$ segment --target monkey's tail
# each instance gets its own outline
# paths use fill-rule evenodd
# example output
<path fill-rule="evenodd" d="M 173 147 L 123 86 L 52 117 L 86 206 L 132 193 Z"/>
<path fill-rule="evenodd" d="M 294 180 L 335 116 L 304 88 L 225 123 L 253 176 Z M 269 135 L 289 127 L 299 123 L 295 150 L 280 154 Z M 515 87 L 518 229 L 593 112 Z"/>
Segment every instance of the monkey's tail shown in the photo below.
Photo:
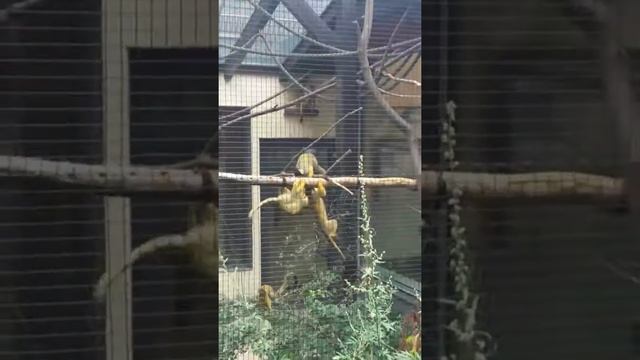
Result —
<path fill-rule="evenodd" d="M 336 241 L 331 240 L 330 241 L 334 248 L 338 251 L 341 256 L 343 260 L 347 260 L 346 259 L 343 253 L 336 243 L 334 242 Z"/>
<path fill-rule="evenodd" d="M 248 218 L 252 218 L 255 211 L 256 211 L 265 205 L 272 202 L 276 202 L 280 200 L 280 198 L 278 197 L 272 197 L 268 198 L 259 203 L 259 205 L 252 209 L 248 214 Z"/>
<path fill-rule="evenodd" d="M 184 247 L 188 241 L 186 236 L 182 234 L 173 234 L 157 237 L 149 240 L 134 249 L 131 253 L 129 261 L 115 274 L 110 279 L 107 273 L 103 273 L 96 285 L 95 284 L 93 295 L 97 301 L 102 301 L 106 293 L 107 289 L 113 281 L 115 279 L 121 275 L 136 262 L 141 258 L 146 255 L 153 253 L 162 248 L 173 247 Z"/>

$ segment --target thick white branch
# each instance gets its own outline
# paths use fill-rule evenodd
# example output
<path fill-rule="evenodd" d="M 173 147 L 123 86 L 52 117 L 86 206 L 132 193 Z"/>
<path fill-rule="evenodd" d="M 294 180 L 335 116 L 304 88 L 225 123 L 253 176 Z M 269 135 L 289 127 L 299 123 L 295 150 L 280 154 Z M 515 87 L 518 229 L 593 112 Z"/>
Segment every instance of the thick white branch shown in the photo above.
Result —
<path fill-rule="evenodd" d="M 18 156 L 0 156 L 0 176 L 18 176 L 44 179 L 71 185 L 92 187 L 109 191 L 116 194 L 167 192 L 190 194 L 212 191 L 217 193 L 219 181 L 232 181 L 255 185 L 276 186 L 292 185 L 294 180 L 300 178 L 295 176 L 247 175 L 205 170 L 200 171 L 173 169 L 161 169 L 141 166 L 109 167 L 102 165 L 93 165 Z M 625 184 L 623 179 L 599 175 L 573 172 L 544 172 L 513 174 L 423 171 L 421 175 L 422 196 L 437 193 L 440 178 L 444 180 L 448 188 L 459 187 L 468 196 L 480 198 L 548 198 L 560 197 L 569 198 L 583 197 L 598 198 L 613 198 L 625 196 Z M 401 177 L 376 177 L 336 176 L 329 179 L 348 187 L 353 187 L 363 184 L 368 187 L 397 187 L 416 188 L 416 179 Z M 337 185 L 321 177 L 305 178 L 310 187 L 322 182 L 328 187 Z"/>

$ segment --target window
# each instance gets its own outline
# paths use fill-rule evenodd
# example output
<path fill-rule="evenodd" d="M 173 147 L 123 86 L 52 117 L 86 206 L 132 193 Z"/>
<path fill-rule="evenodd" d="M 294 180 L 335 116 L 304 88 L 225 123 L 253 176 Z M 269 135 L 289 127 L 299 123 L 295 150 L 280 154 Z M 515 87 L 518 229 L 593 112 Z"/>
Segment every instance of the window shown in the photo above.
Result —
<path fill-rule="evenodd" d="M 215 49 L 200 48 L 184 49 L 146 49 L 134 48 L 129 50 L 130 80 L 131 164 L 136 165 L 165 165 L 193 159 L 217 131 L 217 110 L 215 106 L 217 94 L 215 77 L 216 73 L 217 54 Z M 166 356 L 168 350 L 174 356 L 202 356 L 216 351 L 211 342 L 189 347 L 167 347 L 152 346 L 160 343 L 173 344 L 188 341 L 206 341 L 209 334 L 215 331 L 215 285 L 213 280 L 205 277 L 190 266 L 187 254 L 180 250 L 173 251 L 167 250 L 142 259 L 133 268 L 133 298 L 134 356 L 144 358 Z M 151 197 L 135 197 L 131 199 L 132 249 L 155 236 L 185 232 L 189 221 L 188 216 L 191 203 L 188 199 L 155 196 Z M 170 330 L 178 326 L 185 326 L 184 330 L 177 332 Z"/>

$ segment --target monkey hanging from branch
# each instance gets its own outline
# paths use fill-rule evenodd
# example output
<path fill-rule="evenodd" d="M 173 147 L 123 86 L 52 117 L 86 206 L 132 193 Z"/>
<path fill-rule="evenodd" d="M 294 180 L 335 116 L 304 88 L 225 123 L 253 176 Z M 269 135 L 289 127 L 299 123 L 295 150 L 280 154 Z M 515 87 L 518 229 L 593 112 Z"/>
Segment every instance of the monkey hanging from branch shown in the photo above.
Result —
<path fill-rule="evenodd" d="M 337 237 L 337 231 L 338 223 L 336 219 L 329 220 L 328 217 L 324 200 L 326 196 L 326 190 L 323 183 L 320 181 L 312 191 L 313 206 L 317 216 L 318 221 L 324 233 L 331 244 L 339 253 L 344 260 L 345 256 L 336 243 Z M 312 177 L 316 174 L 326 175 L 326 170 L 320 166 L 314 152 L 308 151 L 299 156 L 296 164 L 296 168 L 303 176 Z"/>
<path fill-rule="evenodd" d="M 268 203 L 277 202 L 280 208 L 290 214 L 294 215 L 300 213 L 303 209 L 309 205 L 309 200 L 306 194 L 306 182 L 302 179 L 296 179 L 293 184 L 291 189 L 284 187 L 281 190 L 280 195 L 268 198 L 260 202 L 258 206 L 250 211 L 248 216 L 251 218 L 257 209 Z M 344 260 L 344 255 L 336 243 L 338 223 L 336 219 L 328 219 L 324 198 L 326 195 L 326 190 L 323 183 L 320 181 L 312 191 L 313 207 L 320 225 L 329 242 L 339 253 Z M 320 166 L 316 156 L 312 151 L 306 151 L 298 157 L 296 164 L 296 169 L 301 176 L 308 177 L 312 177 L 316 174 L 326 176 L 326 170 Z"/>

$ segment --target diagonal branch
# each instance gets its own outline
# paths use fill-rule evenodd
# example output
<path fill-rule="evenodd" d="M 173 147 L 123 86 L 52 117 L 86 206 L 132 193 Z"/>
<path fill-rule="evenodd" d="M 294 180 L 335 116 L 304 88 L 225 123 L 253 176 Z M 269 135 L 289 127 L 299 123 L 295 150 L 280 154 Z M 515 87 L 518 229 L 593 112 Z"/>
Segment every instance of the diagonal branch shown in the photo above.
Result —
<path fill-rule="evenodd" d="M 0 23 L 7 22 L 12 14 L 29 8 L 39 4 L 45 0 L 24 0 L 11 4 L 7 8 L 0 10 Z"/>
<path fill-rule="evenodd" d="M 345 119 L 351 115 L 362 110 L 362 106 L 351 111 L 343 116 L 335 122 L 328 128 L 318 137 L 291 157 L 288 163 L 284 167 L 281 173 L 285 172 L 288 168 L 294 161 L 300 155 L 311 148 L 315 144 L 323 138 L 333 129 Z"/>
<path fill-rule="evenodd" d="M 407 6 L 407 7 L 398 21 L 393 30 L 387 42 L 387 46 L 383 54 L 381 61 L 381 63 L 384 63 L 389 50 L 389 46 L 392 42 L 396 34 L 405 18 L 408 13 L 410 6 Z M 377 82 L 380 78 L 381 72 L 384 69 L 381 67 L 377 69 L 375 78 Z"/>
<path fill-rule="evenodd" d="M 285 104 L 281 105 L 274 106 L 272 109 L 268 109 L 245 115 L 236 118 L 230 121 L 220 125 L 218 127 L 219 130 L 236 122 L 244 120 L 263 115 L 284 109 L 300 103 L 308 98 L 328 89 L 336 85 L 335 78 L 332 78 L 317 89 L 314 90 Z"/>
<path fill-rule="evenodd" d="M 284 66 L 279 60 L 276 56 L 272 56 L 273 61 L 275 62 L 288 79 L 294 83 L 299 87 L 307 94 L 313 90 L 310 90 L 295 79 L 295 78 Z M 268 53 L 272 53 L 271 48 L 267 40 L 261 32 L 256 35 L 262 40 Z M 325 100 L 329 101 L 331 100 L 319 94 L 316 96 Z"/>

